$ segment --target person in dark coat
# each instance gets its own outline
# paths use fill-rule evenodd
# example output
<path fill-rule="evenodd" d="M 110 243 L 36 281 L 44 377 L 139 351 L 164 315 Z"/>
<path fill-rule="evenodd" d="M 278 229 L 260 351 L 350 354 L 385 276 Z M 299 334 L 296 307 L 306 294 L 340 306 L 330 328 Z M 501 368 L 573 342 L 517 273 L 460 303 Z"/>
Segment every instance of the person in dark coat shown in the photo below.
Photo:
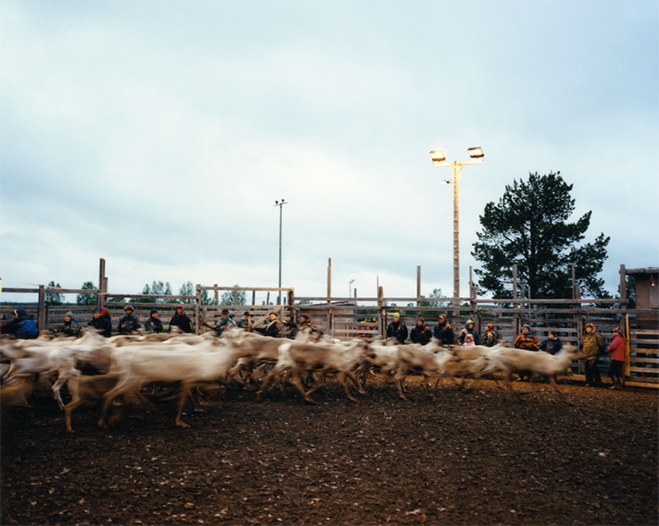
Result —
<path fill-rule="evenodd" d="M 65 314 L 64 323 L 55 329 L 55 332 L 61 333 L 65 336 L 70 337 L 78 337 L 80 334 L 80 327 L 75 319 L 72 311 L 69 311 Z"/>
<path fill-rule="evenodd" d="M 177 305 L 176 309 L 176 313 L 171 319 L 169 327 L 169 330 L 171 333 L 172 327 L 178 327 L 182 332 L 187 333 L 193 333 L 194 331 L 192 323 L 189 317 L 185 314 L 183 305 Z"/>
<path fill-rule="evenodd" d="M 554 355 L 558 353 L 561 349 L 563 344 L 556 334 L 554 330 L 550 330 L 548 334 L 548 339 L 542 342 L 540 349 L 541 350 L 550 354 Z"/>
<path fill-rule="evenodd" d="M 445 314 L 439 314 L 438 319 L 438 323 L 435 327 L 433 333 L 434 337 L 444 346 L 453 345 L 455 337 L 453 330 L 451 326 L 448 322 Z"/>
<path fill-rule="evenodd" d="M 486 329 L 482 339 L 482 344 L 487 347 L 494 347 L 497 343 L 499 338 L 494 325 L 495 324 L 489 323 L 486 325 Z"/>
<path fill-rule="evenodd" d="M 96 308 L 92 311 L 93 319 L 86 325 L 98 331 L 100 335 L 107 338 L 111 337 L 112 324 L 108 309 L 104 307 L 102 309 Z"/>
<path fill-rule="evenodd" d="M 251 315 L 249 311 L 246 311 L 237 323 L 236 326 L 239 328 L 246 330 L 247 332 L 251 332 L 253 331 L 253 327 L 251 319 Z"/>
<path fill-rule="evenodd" d="M 134 308 L 130 305 L 126 305 L 124 309 L 125 315 L 120 318 L 117 328 L 119 333 L 125 335 L 131 334 L 136 332 L 140 327 L 139 317 L 134 313 Z"/>
<path fill-rule="evenodd" d="M 480 345 L 479 337 L 475 330 L 475 325 L 474 320 L 468 319 L 465 325 L 465 328 L 461 330 L 458 336 L 457 340 L 460 345 L 464 345 L 464 341 L 467 334 L 471 334 L 473 338 L 476 345 Z"/>
<path fill-rule="evenodd" d="M 276 338 L 278 337 L 282 327 L 281 322 L 277 318 L 275 313 L 270 313 L 268 323 L 265 328 L 264 331 L 265 336 L 268 336 Z"/>
<path fill-rule="evenodd" d="M 416 343 L 421 345 L 425 345 L 429 343 L 432 336 L 430 329 L 426 325 L 422 316 L 419 316 L 417 320 L 416 326 L 411 330 L 410 334 L 410 338 L 413 343 Z"/>
<path fill-rule="evenodd" d="M 144 327 L 148 333 L 163 333 L 163 325 L 161 320 L 160 320 L 158 311 L 155 308 L 150 310 L 150 316 L 144 324 Z"/>
<path fill-rule="evenodd" d="M 0 333 L 12 335 L 17 339 L 34 339 L 39 335 L 35 323 L 27 313 L 23 307 L 14 310 L 14 319 L 0 327 Z"/>
<path fill-rule="evenodd" d="M 406 324 L 400 319 L 400 315 L 397 311 L 393 316 L 393 320 L 387 328 L 387 338 L 395 338 L 399 343 L 404 344 L 408 336 L 408 330 Z"/>
<path fill-rule="evenodd" d="M 230 315 L 229 310 L 223 309 L 221 312 L 221 318 L 217 322 L 215 326 L 215 330 L 218 337 L 226 330 L 237 326 L 233 320 Z"/>

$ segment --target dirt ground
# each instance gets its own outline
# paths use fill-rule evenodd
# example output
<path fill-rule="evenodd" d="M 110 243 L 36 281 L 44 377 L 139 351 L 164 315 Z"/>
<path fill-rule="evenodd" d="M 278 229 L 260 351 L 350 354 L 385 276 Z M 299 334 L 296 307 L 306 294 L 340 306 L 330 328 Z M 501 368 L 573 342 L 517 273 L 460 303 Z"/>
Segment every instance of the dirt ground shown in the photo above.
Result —
<path fill-rule="evenodd" d="M 351 403 L 333 380 L 313 396 L 319 404 L 306 406 L 295 389 L 271 392 L 262 403 L 256 403 L 254 390 L 229 389 L 223 404 L 198 412 L 187 409 L 184 419 L 192 427 L 176 429 L 174 402 L 162 403 L 153 408 L 136 407 L 108 430 L 98 429 L 95 418 L 81 409 L 73 415 L 74 435 L 67 434 L 62 413 L 46 389 L 35 392 L 29 407 L 2 414 L 1 472 L 1 524 L 261 524 L 358 525 L 383 524 L 658 525 L 658 399 L 656 390 L 631 389 L 620 392 L 568 384 L 560 387 L 574 405 L 564 405 L 547 384 L 515 382 L 515 388 L 527 394 L 522 403 L 490 381 L 484 381 L 471 393 L 460 392 L 446 381 L 427 398 L 419 377 L 409 381 L 409 401 L 400 400 L 393 386 L 378 377 L 367 386 L 368 394 Z"/>

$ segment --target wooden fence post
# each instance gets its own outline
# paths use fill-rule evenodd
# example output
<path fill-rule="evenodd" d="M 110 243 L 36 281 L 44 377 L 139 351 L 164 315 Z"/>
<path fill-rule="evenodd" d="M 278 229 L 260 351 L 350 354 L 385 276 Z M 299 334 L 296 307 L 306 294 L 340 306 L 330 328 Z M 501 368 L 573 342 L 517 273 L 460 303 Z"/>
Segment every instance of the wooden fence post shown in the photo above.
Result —
<path fill-rule="evenodd" d="M 39 285 L 38 302 L 38 332 L 40 332 L 48 329 L 47 311 L 45 301 L 45 285 Z"/>
<path fill-rule="evenodd" d="M 102 258 L 100 258 L 99 267 L 99 281 L 98 288 L 99 292 L 97 295 L 97 306 L 99 309 L 105 306 L 105 304 L 107 297 L 107 279 L 105 275 L 105 260 Z"/>
<path fill-rule="evenodd" d="M 624 328 L 626 339 L 625 353 L 624 370 L 624 377 L 630 377 L 631 375 L 630 366 L 631 368 L 631 358 L 630 354 L 631 350 L 631 338 L 629 320 L 629 315 L 625 313 L 624 318 Z"/>
<path fill-rule="evenodd" d="M 200 318 L 201 294 L 201 285 L 197 283 L 196 288 L 195 311 L 195 334 L 198 335 L 200 334 L 199 326 Z"/>

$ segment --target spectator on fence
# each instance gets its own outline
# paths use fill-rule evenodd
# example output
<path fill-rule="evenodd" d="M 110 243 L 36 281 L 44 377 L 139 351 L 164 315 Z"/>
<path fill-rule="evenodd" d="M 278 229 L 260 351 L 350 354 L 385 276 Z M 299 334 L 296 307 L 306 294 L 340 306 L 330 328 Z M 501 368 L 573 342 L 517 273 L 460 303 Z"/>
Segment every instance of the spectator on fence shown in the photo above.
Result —
<path fill-rule="evenodd" d="M 464 344 L 462 345 L 467 346 L 474 346 L 476 345 L 473 337 L 471 334 L 467 334 L 465 335 Z"/>
<path fill-rule="evenodd" d="M 72 311 L 68 311 L 65 315 L 64 319 L 64 323 L 55 328 L 55 333 L 60 333 L 67 337 L 78 337 L 80 334 L 80 327 L 75 319 Z"/>
<path fill-rule="evenodd" d="M 312 325 L 309 315 L 303 313 L 300 316 L 301 319 L 296 328 L 296 332 L 302 331 L 309 332 L 315 336 L 319 336 L 323 334 L 319 329 Z"/>
<path fill-rule="evenodd" d="M 268 319 L 268 322 L 265 328 L 256 328 L 255 330 L 267 336 L 276 338 L 279 337 L 280 332 L 282 328 L 282 324 L 277 318 L 276 314 L 274 312 L 270 312 Z"/>
<path fill-rule="evenodd" d="M 404 344 L 408 336 L 408 330 L 405 322 L 400 319 L 400 314 L 397 312 L 393 314 L 393 321 L 388 325 L 387 330 L 387 338 L 395 338 L 399 343 Z"/>
<path fill-rule="evenodd" d="M 139 316 L 135 314 L 134 309 L 131 305 L 125 305 L 124 310 L 125 314 L 121 317 L 118 323 L 117 329 L 119 334 L 126 335 L 136 333 L 140 327 Z"/>
<path fill-rule="evenodd" d="M 588 323 L 585 327 L 586 334 L 583 335 L 580 346 L 581 350 L 585 356 L 585 364 L 586 386 L 597 387 L 601 386 L 601 379 L 598 367 L 598 356 L 604 352 L 605 346 L 603 339 L 596 331 L 595 327 L 592 323 Z"/>
<path fill-rule="evenodd" d="M 438 323 L 435 327 L 433 333 L 434 337 L 439 340 L 442 345 L 453 345 L 455 337 L 453 330 L 451 326 L 448 322 L 445 314 L 439 314 L 438 319 Z"/>
<path fill-rule="evenodd" d="M 173 327 L 177 327 L 184 333 L 193 333 L 194 331 L 191 319 L 186 315 L 184 309 L 183 305 L 177 305 L 175 315 L 171 317 L 169 328 L 170 333 Z"/>
<path fill-rule="evenodd" d="M 561 350 L 563 343 L 557 336 L 554 330 L 549 330 L 548 337 L 541 345 L 539 349 L 552 355 L 556 354 Z"/>
<path fill-rule="evenodd" d="M 27 313 L 23 307 L 14 310 L 14 319 L 0 327 L 0 333 L 10 335 L 17 339 L 32 339 L 36 338 L 38 334 L 35 322 L 32 319 Z"/>
<path fill-rule="evenodd" d="M 155 309 L 151 309 L 149 318 L 144 322 L 144 327 L 148 333 L 163 333 L 163 325 L 161 320 L 160 320 L 158 311 L 154 308 Z"/>
<path fill-rule="evenodd" d="M 472 319 L 468 319 L 465 325 L 465 328 L 461 330 L 458 336 L 457 340 L 460 345 L 464 345 L 464 341 L 467 334 L 470 334 L 473 338 L 476 345 L 480 345 L 480 341 L 478 335 L 475 330 L 475 324 Z"/>
<path fill-rule="evenodd" d="M 494 347 L 497 343 L 499 338 L 493 323 L 488 323 L 482 340 L 482 344 L 487 347 Z"/>
<path fill-rule="evenodd" d="M 102 336 L 107 337 L 111 337 L 111 321 L 109 321 L 109 317 L 102 316 L 102 312 L 100 308 L 94 308 L 92 312 L 92 320 L 87 323 L 87 327 L 89 327 L 96 331 Z"/>
<path fill-rule="evenodd" d="M 215 330 L 218 336 L 222 336 L 220 335 L 226 330 L 235 327 L 236 325 L 229 313 L 228 309 L 223 309 L 221 312 L 221 318 L 217 322 L 215 326 Z"/>
<path fill-rule="evenodd" d="M 515 340 L 514 345 L 515 348 L 532 351 L 538 351 L 540 347 L 538 339 L 530 332 L 530 328 L 528 324 L 524 324 L 522 330 Z"/>
<path fill-rule="evenodd" d="M 415 327 L 410 331 L 410 338 L 413 343 L 416 343 L 421 345 L 425 345 L 429 343 L 432 337 L 432 333 L 425 323 L 423 317 L 419 316 L 417 319 L 417 323 Z"/>
<path fill-rule="evenodd" d="M 622 390 L 624 385 L 623 367 L 625 358 L 625 354 L 627 342 L 626 338 L 622 336 L 622 331 L 620 327 L 613 328 L 614 337 L 613 340 L 607 349 L 610 353 L 610 363 L 608 369 L 608 374 L 612 381 L 613 385 L 610 389 L 615 389 Z"/>
<path fill-rule="evenodd" d="M 237 327 L 245 330 L 248 332 L 252 332 L 253 330 L 253 324 L 251 320 L 251 315 L 249 311 L 246 311 L 237 323 Z"/>

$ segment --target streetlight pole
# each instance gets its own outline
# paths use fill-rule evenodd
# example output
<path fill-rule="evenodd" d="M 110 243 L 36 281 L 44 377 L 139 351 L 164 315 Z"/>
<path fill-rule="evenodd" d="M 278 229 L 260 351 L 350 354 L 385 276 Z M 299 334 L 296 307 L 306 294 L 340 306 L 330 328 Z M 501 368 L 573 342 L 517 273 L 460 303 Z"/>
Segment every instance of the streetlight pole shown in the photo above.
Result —
<path fill-rule="evenodd" d="M 282 283 L 282 231 L 283 205 L 288 204 L 283 198 L 281 201 L 275 201 L 276 204 L 273 206 L 280 208 L 279 236 L 279 267 L 278 286 L 281 290 Z M 281 291 L 279 289 L 278 305 L 281 305 Z"/>
<path fill-rule="evenodd" d="M 454 306 L 459 306 L 460 288 L 459 240 L 459 185 L 460 173 L 463 167 L 467 165 L 481 164 L 484 156 L 482 149 L 479 147 L 467 149 L 471 159 L 480 159 L 462 162 L 455 161 L 451 163 L 446 162 L 446 158 L 442 150 L 431 151 L 430 153 L 434 166 L 439 167 L 451 167 L 453 171 L 453 187 L 454 217 L 453 246 L 454 250 L 453 261 L 454 288 L 453 292 L 454 302 Z M 447 180 L 445 183 L 449 184 L 452 182 Z"/>

